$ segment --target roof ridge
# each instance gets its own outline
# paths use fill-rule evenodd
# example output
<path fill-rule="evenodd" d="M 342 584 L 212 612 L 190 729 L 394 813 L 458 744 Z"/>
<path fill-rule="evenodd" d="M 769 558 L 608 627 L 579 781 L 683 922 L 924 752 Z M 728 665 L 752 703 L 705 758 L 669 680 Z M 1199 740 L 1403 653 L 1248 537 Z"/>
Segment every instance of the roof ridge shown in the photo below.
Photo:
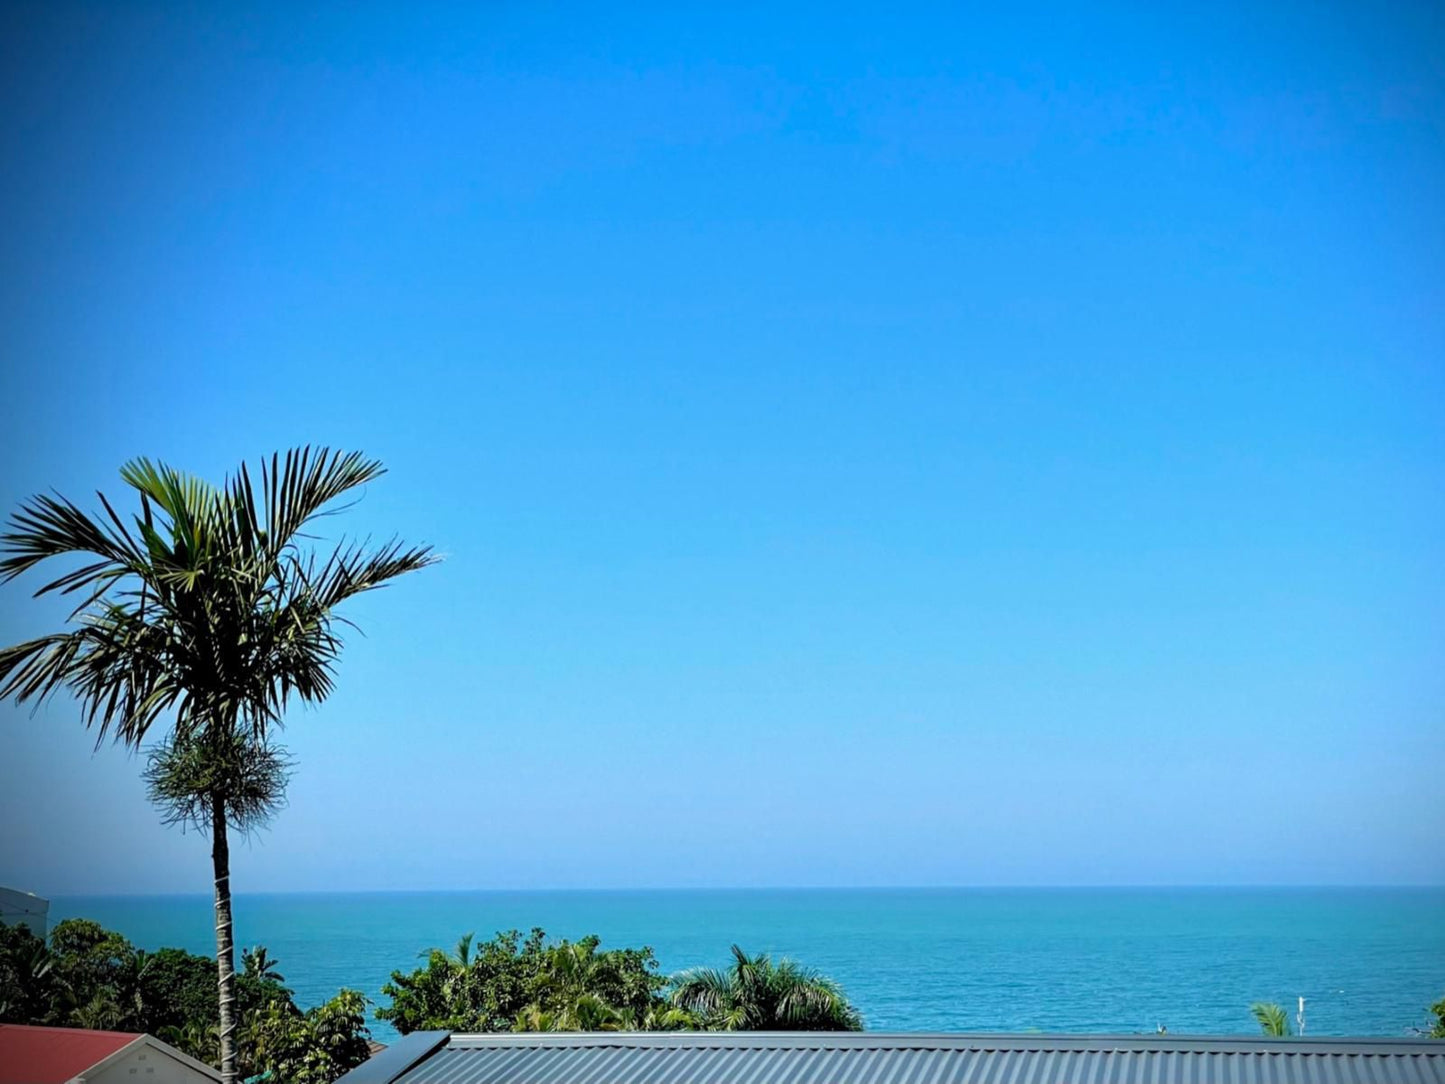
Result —
<path fill-rule="evenodd" d="M 566 1033 L 414 1034 L 428 1049 L 407 1060 L 409 1068 L 382 1063 L 387 1052 L 347 1076 L 340 1084 L 1058 1084 L 1059 1080 L 1092 1079 L 1100 1084 L 1159 1083 L 1190 1078 L 1215 1084 L 1226 1079 L 1242 1084 L 1396 1084 L 1406 1078 L 1422 1084 L 1445 1084 L 1445 1043 L 1419 1037 L 1350 1039 L 1345 1037 L 1273 1039 L 1260 1036 L 1106 1035 L 1044 1033 L 616 1032 Z"/>
<path fill-rule="evenodd" d="M 560 1032 L 552 1033 L 472 1033 L 451 1035 L 451 1045 L 458 1049 L 736 1049 L 865 1052 L 900 1050 L 956 1053 L 977 1050 L 1065 1051 L 1072 1050 L 1199 1053 L 1249 1053 L 1301 1055 L 1396 1055 L 1413 1052 L 1445 1057 L 1445 1044 L 1422 1037 L 1357 1037 L 1323 1036 L 1291 1037 L 1128 1034 L 1118 1035 L 1054 1033 L 906 1033 L 725 1032 Z"/>

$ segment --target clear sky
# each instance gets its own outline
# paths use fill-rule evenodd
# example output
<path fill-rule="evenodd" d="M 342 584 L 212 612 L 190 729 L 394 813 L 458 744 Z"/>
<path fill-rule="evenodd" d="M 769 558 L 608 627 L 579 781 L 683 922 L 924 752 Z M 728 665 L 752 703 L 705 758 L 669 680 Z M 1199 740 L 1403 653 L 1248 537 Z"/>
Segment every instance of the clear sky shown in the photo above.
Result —
<path fill-rule="evenodd" d="M 436 543 L 448 561 L 363 602 L 332 701 L 291 715 L 284 737 L 298 763 L 289 810 L 235 860 L 238 890 L 571 886 L 1445 882 L 1445 25 L 1439 5 L 1364 4 L 719 6 L 712 14 L 633 5 L 180 6 L 7 4 L 0 29 L 0 315 L 4 360 L 0 506 L 50 486 L 75 497 L 117 489 L 120 463 L 144 453 L 217 479 L 242 458 L 309 441 L 362 449 L 391 466 L 344 525 Z M 0 882 L 41 892 L 209 890 L 206 842 L 161 828 L 126 754 L 92 748 L 71 704 L 0 710 Z M 61 611 L 28 598 L 33 578 L 0 591 L 0 639 L 49 630 Z"/>

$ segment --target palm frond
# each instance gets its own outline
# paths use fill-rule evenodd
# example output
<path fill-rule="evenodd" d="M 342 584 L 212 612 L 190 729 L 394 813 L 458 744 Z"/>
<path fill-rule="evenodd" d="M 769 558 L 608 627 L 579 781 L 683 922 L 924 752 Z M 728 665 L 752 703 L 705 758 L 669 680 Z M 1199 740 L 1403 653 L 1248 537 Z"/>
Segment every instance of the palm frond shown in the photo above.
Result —
<path fill-rule="evenodd" d="M 1262 1034 L 1272 1037 L 1287 1037 L 1290 1033 L 1288 1014 L 1278 1003 L 1255 1002 L 1251 1007 L 1251 1013 L 1260 1026 Z"/>
<path fill-rule="evenodd" d="M 378 460 L 368 459 L 360 453 L 344 453 L 323 447 L 315 449 L 305 447 L 288 451 L 283 462 L 276 454 L 272 456 L 268 469 L 262 465 L 262 494 L 266 509 L 265 528 L 267 547 L 277 557 L 310 521 L 326 512 L 329 504 L 348 492 L 382 475 L 386 471 Z M 250 489 L 249 478 L 244 478 L 245 489 Z"/>
<path fill-rule="evenodd" d="M 23 503 L 11 518 L 8 530 L 0 535 L 0 583 L 8 582 L 47 559 L 68 554 L 90 554 L 100 559 L 77 570 L 73 570 L 41 586 L 35 593 L 37 597 L 58 590 L 69 592 L 106 578 L 113 579 L 128 574 L 143 575 L 145 561 L 136 543 L 107 505 L 113 523 L 109 527 L 81 511 L 74 503 L 60 496 L 40 494 Z"/>
<path fill-rule="evenodd" d="M 318 570 L 313 561 L 304 567 L 299 562 L 293 563 L 293 572 L 313 605 L 322 611 L 329 611 L 355 595 L 386 586 L 388 582 L 403 574 L 424 568 L 438 561 L 430 546 L 408 547 L 399 540 L 393 539 L 374 550 L 368 551 L 364 542 L 341 543 Z"/>
<path fill-rule="evenodd" d="M 350 624 L 337 610 L 346 600 L 438 560 L 428 546 L 342 542 L 322 562 L 302 550 L 299 532 L 316 516 L 335 511 L 334 500 L 383 473 L 380 464 L 361 455 L 307 447 L 262 464 L 260 501 L 245 465 L 221 489 L 144 457 L 125 464 L 121 477 L 139 496 L 139 511 L 128 525 L 102 494 L 103 516 L 91 517 L 61 496 L 36 496 L 21 507 L 0 539 L 0 583 L 13 578 L 51 557 L 89 553 L 95 558 L 43 584 L 39 591 L 80 595 L 69 619 L 79 627 L 0 650 L 0 697 L 37 702 L 63 689 L 76 695 L 88 727 L 136 746 L 159 719 L 169 715 L 180 738 L 205 727 L 227 730 L 243 722 L 259 740 L 280 721 L 292 696 L 316 703 L 330 695 L 342 643 L 335 626 Z"/>
<path fill-rule="evenodd" d="M 712 968 L 694 968 L 679 974 L 672 979 L 671 1001 L 674 1006 L 707 1018 L 721 1012 L 734 999 L 734 988 L 732 978 L 728 973 Z"/>

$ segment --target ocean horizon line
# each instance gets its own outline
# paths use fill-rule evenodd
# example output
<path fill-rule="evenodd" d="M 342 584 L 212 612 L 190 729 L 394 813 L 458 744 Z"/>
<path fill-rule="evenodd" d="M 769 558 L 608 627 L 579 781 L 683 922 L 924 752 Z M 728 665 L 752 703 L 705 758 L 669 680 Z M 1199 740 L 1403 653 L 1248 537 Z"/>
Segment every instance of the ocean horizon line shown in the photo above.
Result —
<path fill-rule="evenodd" d="M 468 895 L 521 896 L 531 895 L 608 895 L 653 894 L 878 893 L 1065 892 L 1116 892 L 1193 891 L 1199 892 L 1428 891 L 1445 890 L 1445 882 L 1351 883 L 1239 883 L 1173 882 L 1117 884 L 1085 883 L 1027 884 L 807 885 L 630 886 L 466 887 L 277 889 L 237 890 L 232 898 L 375 896 Z M 52 901 L 96 899 L 211 899 L 210 891 L 133 892 L 129 891 L 87 891 L 83 892 L 34 893 Z"/>

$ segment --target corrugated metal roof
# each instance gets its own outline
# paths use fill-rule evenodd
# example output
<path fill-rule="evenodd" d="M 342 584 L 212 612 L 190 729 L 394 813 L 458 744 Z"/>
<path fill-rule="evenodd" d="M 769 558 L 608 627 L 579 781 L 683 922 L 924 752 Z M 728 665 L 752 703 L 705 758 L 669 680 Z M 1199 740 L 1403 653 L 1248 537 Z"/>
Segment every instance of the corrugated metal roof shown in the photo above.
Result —
<path fill-rule="evenodd" d="M 843 1033 L 695 1033 L 458 1035 L 397 1078 L 394 1084 L 1445 1084 L 1445 1043 L 1425 1040 L 1294 1040 L 1084 1036 Z"/>

